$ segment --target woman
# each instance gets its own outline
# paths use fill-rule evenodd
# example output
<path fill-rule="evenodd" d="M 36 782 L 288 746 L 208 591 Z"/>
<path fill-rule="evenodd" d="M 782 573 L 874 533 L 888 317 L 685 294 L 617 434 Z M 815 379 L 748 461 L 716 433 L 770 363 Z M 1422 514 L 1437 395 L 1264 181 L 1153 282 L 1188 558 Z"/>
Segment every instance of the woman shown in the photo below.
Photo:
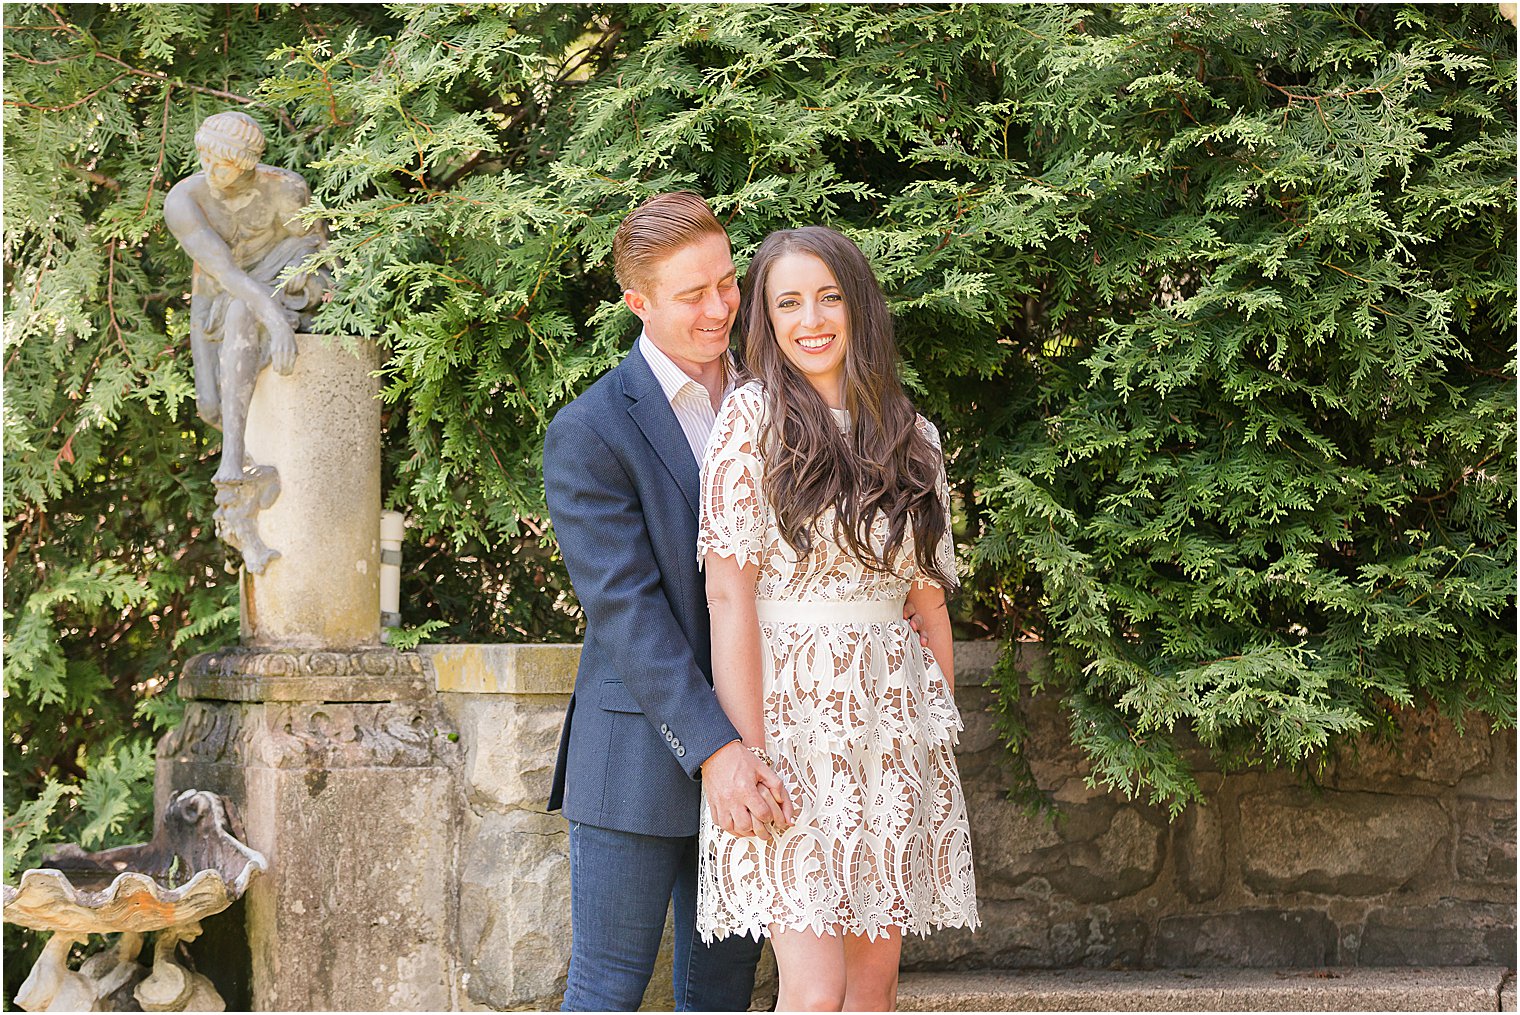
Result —
<path fill-rule="evenodd" d="M 697 924 L 706 940 L 738 933 L 770 935 L 780 972 L 779 1010 L 885 1010 L 894 1008 L 902 931 L 977 924 L 968 821 L 952 750 L 961 723 L 953 699 L 952 639 L 944 592 L 955 585 L 948 493 L 936 430 L 913 410 L 898 381 L 895 340 L 885 300 L 862 252 L 843 235 L 821 226 L 773 233 L 760 245 L 745 279 L 740 313 L 750 381 L 724 403 L 705 456 L 698 555 L 707 572 L 715 690 L 744 743 L 773 766 L 791 794 L 796 821 L 754 836 L 731 836 L 704 808 Z M 929 653 L 903 618 L 904 598 L 915 607 Z"/>

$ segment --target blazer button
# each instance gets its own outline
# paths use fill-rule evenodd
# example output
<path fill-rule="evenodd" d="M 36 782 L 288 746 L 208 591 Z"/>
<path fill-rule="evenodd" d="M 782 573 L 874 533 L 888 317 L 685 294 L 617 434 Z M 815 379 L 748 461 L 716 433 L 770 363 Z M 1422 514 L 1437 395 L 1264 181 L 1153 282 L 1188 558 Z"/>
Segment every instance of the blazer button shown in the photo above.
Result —
<path fill-rule="evenodd" d="M 678 757 L 684 757 L 686 753 L 684 747 L 678 747 L 675 752 Z"/>
<path fill-rule="evenodd" d="M 670 735 L 670 731 L 667 724 L 661 724 L 660 729 L 662 733 L 668 736 Z"/>

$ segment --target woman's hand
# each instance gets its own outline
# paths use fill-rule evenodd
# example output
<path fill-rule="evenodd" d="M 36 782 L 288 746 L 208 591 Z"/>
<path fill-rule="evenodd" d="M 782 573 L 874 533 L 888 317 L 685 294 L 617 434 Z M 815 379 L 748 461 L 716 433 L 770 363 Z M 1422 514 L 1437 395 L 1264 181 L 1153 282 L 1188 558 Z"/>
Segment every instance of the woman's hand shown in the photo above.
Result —
<path fill-rule="evenodd" d="M 945 601 L 944 590 L 933 584 L 915 584 L 909 592 L 905 609 L 905 618 L 912 609 L 920 625 L 914 625 L 914 629 L 920 632 L 920 641 L 930 652 L 944 674 L 949 689 L 954 692 L 953 645 L 953 634 Z"/>
<path fill-rule="evenodd" d="M 720 828 L 736 836 L 753 835 L 769 841 L 771 826 L 780 832 L 792 824 L 794 810 L 779 776 L 739 741 L 733 741 L 716 751 L 701 766 L 705 792 L 714 821 Z"/>

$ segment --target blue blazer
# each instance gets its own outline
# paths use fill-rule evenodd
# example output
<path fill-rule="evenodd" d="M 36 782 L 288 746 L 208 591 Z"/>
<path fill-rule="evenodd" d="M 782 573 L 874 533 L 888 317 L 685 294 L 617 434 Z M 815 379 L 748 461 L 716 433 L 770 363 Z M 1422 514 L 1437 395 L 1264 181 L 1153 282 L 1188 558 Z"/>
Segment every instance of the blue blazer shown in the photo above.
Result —
<path fill-rule="evenodd" d="M 638 347 L 553 418 L 547 430 L 543 456 L 546 497 L 557 540 L 587 623 L 574 691 L 565 717 L 548 810 L 562 809 L 568 820 L 646 835 L 685 836 L 698 832 L 700 765 L 717 749 L 740 738 L 712 690 L 710 630 L 704 581 L 696 563 L 699 468 L 670 405 Z"/>

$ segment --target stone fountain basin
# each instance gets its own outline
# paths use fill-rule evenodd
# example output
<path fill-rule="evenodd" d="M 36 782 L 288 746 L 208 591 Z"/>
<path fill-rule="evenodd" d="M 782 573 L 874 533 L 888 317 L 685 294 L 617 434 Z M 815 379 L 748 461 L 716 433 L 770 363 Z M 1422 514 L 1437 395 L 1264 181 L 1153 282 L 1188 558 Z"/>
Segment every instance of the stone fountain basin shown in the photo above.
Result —
<path fill-rule="evenodd" d="M 223 910 L 245 892 L 251 879 L 268 868 L 264 856 L 240 842 L 235 815 L 226 799 L 205 791 L 186 790 L 170 802 L 152 842 L 88 854 L 72 843 L 53 850 L 41 867 L 24 870 L 16 886 L 3 886 L 3 921 L 39 931 L 61 931 L 74 934 L 154 931 L 199 920 Z"/>

